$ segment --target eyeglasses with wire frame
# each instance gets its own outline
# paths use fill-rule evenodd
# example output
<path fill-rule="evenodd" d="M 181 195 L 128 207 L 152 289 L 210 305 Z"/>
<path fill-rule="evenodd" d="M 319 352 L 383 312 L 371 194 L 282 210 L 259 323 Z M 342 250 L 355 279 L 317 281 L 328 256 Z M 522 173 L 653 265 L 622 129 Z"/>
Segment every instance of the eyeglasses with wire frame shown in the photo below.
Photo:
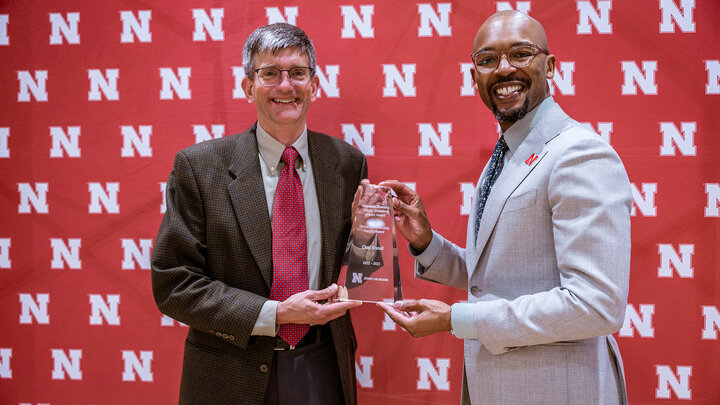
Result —
<path fill-rule="evenodd" d="M 288 79 L 292 84 L 301 86 L 306 85 L 309 83 L 314 74 L 314 68 L 299 66 L 301 67 L 295 67 L 288 69 L 280 69 L 273 67 L 269 67 L 259 68 L 254 70 L 261 85 L 270 87 L 273 86 L 277 86 L 282 80 L 282 72 L 287 72 Z"/>
<path fill-rule="evenodd" d="M 509 64 L 516 68 L 521 68 L 529 66 L 537 55 L 542 53 L 548 55 L 549 52 L 532 43 L 525 45 L 517 45 L 505 51 L 495 51 L 483 50 L 475 52 L 470 55 L 477 70 L 486 73 L 491 72 L 498 68 L 503 55 L 505 55 Z"/>

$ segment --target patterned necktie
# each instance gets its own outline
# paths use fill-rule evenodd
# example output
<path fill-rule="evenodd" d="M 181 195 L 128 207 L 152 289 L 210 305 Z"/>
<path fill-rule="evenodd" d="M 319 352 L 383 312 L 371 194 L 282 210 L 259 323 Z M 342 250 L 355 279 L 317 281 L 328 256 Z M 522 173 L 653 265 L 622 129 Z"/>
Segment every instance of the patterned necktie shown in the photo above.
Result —
<path fill-rule="evenodd" d="M 275 196 L 272 220 L 272 231 L 273 279 L 270 295 L 270 300 L 283 301 L 298 292 L 306 291 L 309 287 L 308 280 L 307 243 L 304 201 L 302 185 L 295 167 L 295 162 L 299 153 L 292 147 L 287 147 L 281 157 L 285 165 L 280 174 Z M 309 324 L 282 324 L 279 329 L 278 335 L 289 344 L 294 347 L 309 330 Z"/>
<path fill-rule="evenodd" d="M 492 187 L 497 178 L 498 178 L 503 166 L 504 153 L 509 149 L 502 135 L 497 142 L 494 149 L 487 172 L 487 175 L 484 180 L 482 186 L 477 207 L 477 212 L 475 224 L 475 238 L 477 241 L 477 237 L 481 220 L 486 203 Z"/>

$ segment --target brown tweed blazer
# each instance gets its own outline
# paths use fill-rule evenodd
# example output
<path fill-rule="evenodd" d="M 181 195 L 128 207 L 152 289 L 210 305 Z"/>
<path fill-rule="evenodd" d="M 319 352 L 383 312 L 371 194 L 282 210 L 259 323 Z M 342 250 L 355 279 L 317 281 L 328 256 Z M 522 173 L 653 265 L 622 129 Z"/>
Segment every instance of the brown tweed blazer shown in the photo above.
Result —
<path fill-rule="evenodd" d="M 256 124 L 243 133 L 190 146 L 177 154 L 167 185 L 167 208 L 153 249 L 151 274 L 154 297 L 160 311 L 189 326 L 185 347 L 179 403 L 184 404 L 261 404 L 265 395 L 276 338 L 250 335 L 262 306 L 269 296 L 273 270 L 271 244 L 272 232 L 263 185 L 255 133 Z M 308 130 L 309 153 L 314 173 L 322 227 L 321 289 L 337 280 L 351 224 L 350 208 L 354 194 L 361 180 L 367 177 L 366 161 L 362 153 L 342 140 Z M 346 404 L 356 404 L 356 389 L 354 359 L 356 341 L 349 314 L 330 322 Z"/>

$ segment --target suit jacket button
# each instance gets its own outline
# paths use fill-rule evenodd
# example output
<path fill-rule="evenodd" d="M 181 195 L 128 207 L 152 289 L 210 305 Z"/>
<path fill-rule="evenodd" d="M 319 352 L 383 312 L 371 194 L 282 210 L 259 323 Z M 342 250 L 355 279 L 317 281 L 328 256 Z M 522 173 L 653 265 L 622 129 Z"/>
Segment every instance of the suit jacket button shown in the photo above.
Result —
<path fill-rule="evenodd" d="M 261 364 L 259 368 L 262 373 L 267 373 L 269 370 L 269 366 L 266 364 Z"/>
<path fill-rule="evenodd" d="M 234 335 L 229 335 L 229 340 L 234 341 L 235 339 Z"/>
<path fill-rule="evenodd" d="M 470 291 L 470 293 L 474 296 L 478 296 L 481 291 L 481 289 L 476 286 L 471 286 Z"/>
<path fill-rule="evenodd" d="M 228 335 L 225 333 L 224 334 L 223 332 L 222 337 L 226 339 L 228 338 Z"/>

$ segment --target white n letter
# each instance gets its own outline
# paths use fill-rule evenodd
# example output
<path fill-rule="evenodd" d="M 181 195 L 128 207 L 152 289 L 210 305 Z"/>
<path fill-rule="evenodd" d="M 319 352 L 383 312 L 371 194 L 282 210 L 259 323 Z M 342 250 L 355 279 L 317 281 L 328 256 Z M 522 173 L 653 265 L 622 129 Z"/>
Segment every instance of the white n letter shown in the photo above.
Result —
<path fill-rule="evenodd" d="M 17 75 L 19 83 L 18 102 L 30 102 L 30 92 L 37 102 L 48 102 L 48 94 L 46 88 L 46 84 L 48 76 L 48 70 L 36 70 L 31 77 L 30 71 L 18 71 Z"/>
<path fill-rule="evenodd" d="M 668 365 L 656 365 L 656 373 L 658 376 L 658 387 L 656 390 L 656 398 L 661 399 L 667 399 L 671 398 L 670 389 L 672 389 L 678 399 L 691 399 L 692 390 L 689 387 L 689 378 L 692 374 L 692 366 L 677 366 L 676 368 L 679 379 Z"/>
<path fill-rule="evenodd" d="M 132 11 L 120 11 L 120 16 L 123 23 L 123 30 L 121 34 L 121 43 L 135 43 L 135 35 L 140 43 L 148 43 L 152 41 L 152 34 L 150 31 L 149 21 L 151 20 L 151 10 L 139 10 L 137 19 Z"/>
<path fill-rule="evenodd" d="M 29 183 L 18 183 L 18 190 L 20 194 L 20 203 L 18 207 L 18 213 L 23 214 L 31 213 L 31 204 L 37 214 L 47 214 L 49 211 L 49 207 L 47 201 L 48 183 L 35 183 L 34 190 Z"/>
<path fill-rule="evenodd" d="M 660 122 L 660 130 L 663 136 L 663 143 L 660 148 L 660 156 L 675 156 L 676 148 L 672 147 L 673 142 L 680 151 L 683 156 L 696 156 L 696 148 L 693 141 L 695 130 L 696 132 L 696 122 L 681 122 L 681 127 L 683 135 L 682 136 L 673 122 Z"/>
<path fill-rule="evenodd" d="M 63 41 L 62 38 L 64 37 L 68 44 L 80 44 L 80 37 L 78 31 L 78 23 L 80 19 L 80 14 L 77 12 L 70 12 L 66 14 L 67 16 L 67 22 L 60 13 L 49 13 L 49 18 L 51 25 L 50 45 L 61 45 Z"/>
<path fill-rule="evenodd" d="M 195 29 L 193 33 L 193 41 L 206 41 L 207 37 L 206 33 L 210 35 L 213 41 L 224 41 L 224 32 L 222 26 L 222 21 L 224 17 L 224 8 L 211 8 L 212 22 L 204 9 L 193 9 L 192 11 L 195 22 Z"/>
<path fill-rule="evenodd" d="M 460 209 L 460 215 L 468 215 L 471 213 L 472 201 L 476 186 L 474 183 L 460 182 L 460 189 L 462 196 L 462 203 Z"/>
<path fill-rule="evenodd" d="M 626 312 L 623 325 L 619 331 L 619 336 L 628 337 L 634 337 L 634 330 L 637 330 L 639 336 L 645 338 L 650 338 L 654 337 L 654 330 L 652 322 L 652 318 L 654 313 L 654 305 L 650 304 L 641 304 L 639 305 L 641 317 L 631 304 L 627 304 L 626 308 Z M 633 330 L 633 324 L 635 327 Z"/>
<path fill-rule="evenodd" d="M 657 95 L 658 93 L 657 85 L 655 82 L 655 73 L 657 70 L 657 61 L 642 61 L 642 73 L 635 62 L 631 61 L 622 61 L 622 69 L 624 73 L 624 83 L 622 87 L 622 95 L 633 95 L 637 94 L 637 85 L 639 85 L 643 93 L 647 95 Z"/>
<path fill-rule="evenodd" d="M 707 83 L 705 89 L 705 95 L 716 94 L 720 94 L 720 60 L 705 60 L 705 68 L 708 74 Z"/>
<path fill-rule="evenodd" d="M 452 130 L 452 123 L 438 123 L 438 131 L 440 135 L 438 134 L 430 123 L 418 123 L 418 129 L 421 136 L 421 144 L 418 149 L 418 156 L 433 156 L 433 150 L 430 146 L 431 142 L 439 156 L 452 156 L 452 147 L 449 143 L 449 137 Z"/>
<path fill-rule="evenodd" d="M 575 95 L 575 88 L 573 83 L 574 61 L 572 62 L 559 62 L 552 79 L 548 79 L 550 86 L 551 94 L 555 95 L 555 88 L 556 86 L 562 95 Z M 551 86 L 554 82 L 555 86 Z"/>
<path fill-rule="evenodd" d="M 695 23 L 693 20 L 693 10 L 695 7 L 695 0 L 681 0 L 682 13 L 673 0 L 660 0 L 660 8 L 662 12 L 662 19 L 659 26 L 659 33 L 675 33 L 675 24 L 671 23 L 674 21 L 683 33 L 691 33 L 695 32 Z"/>
<path fill-rule="evenodd" d="M 438 390 L 446 391 L 450 389 L 450 384 L 448 380 L 448 371 L 450 364 L 450 358 L 437 358 L 437 369 L 433 364 L 430 358 L 417 358 L 417 366 L 419 370 L 419 378 L 417 382 L 417 390 L 431 390 L 430 381 L 431 379 Z"/>
<path fill-rule="evenodd" d="M 10 132 L 9 127 L 0 127 L 0 158 L 10 158 L 10 150 L 8 144 L 8 140 Z"/>
<path fill-rule="evenodd" d="M 91 195 L 91 201 L 89 205 L 89 214 L 101 214 L 104 207 L 107 212 L 111 214 L 118 214 L 119 212 L 118 194 L 119 190 L 119 183 L 115 182 L 106 183 L 105 189 L 100 183 L 92 183 L 88 183 L 88 188 Z"/>
<path fill-rule="evenodd" d="M 296 25 L 296 21 L 298 14 L 298 7 L 284 7 L 284 15 L 278 7 L 266 7 L 266 16 L 268 19 L 268 25 L 276 23 L 287 23 L 292 25 Z"/>
<path fill-rule="evenodd" d="M 316 95 L 317 97 L 321 97 L 321 89 L 326 94 L 328 98 L 338 98 L 339 96 L 338 80 L 339 70 L 339 65 L 326 65 L 324 69 L 326 73 L 324 73 L 322 68 L 318 65 L 316 66 L 316 75 L 318 76 L 319 86 Z"/>
<path fill-rule="evenodd" d="M 589 22 L 592 22 L 592 24 L 600 34 L 612 34 L 612 25 L 609 18 L 610 12 L 612 5 L 611 1 L 598 0 L 597 2 L 599 11 L 595 9 L 590 1 L 577 1 L 577 9 L 579 13 L 579 22 L 577 26 L 577 34 L 592 34 L 592 29 Z"/>
<path fill-rule="evenodd" d="M 81 157 L 81 150 L 79 146 L 79 139 L 81 127 L 77 126 L 68 126 L 66 134 L 62 127 L 49 127 L 51 139 L 52 139 L 50 153 L 50 158 L 63 158 L 63 151 L 71 158 L 77 158 Z"/>
<path fill-rule="evenodd" d="M 704 215 L 706 217 L 720 217 L 720 183 L 705 183 L 705 190 L 707 197 L 707 204 L 705 208 Z"/>
<path fill-rule="evenodd" d="M 11 247 L 11 238 L 0 238 L 0 269 L 7 269 L 11 268 L 11 261 L 9 252 L 9 248 Z"/>
<path fill-rule="evenodd" d="M 121 239 L 121 242 L 124 253 L 124 257 L 121 268 L 124 270 L 133 270 L 136 268 L 136 264 L 142 269 L 149 270 L 150 268 L 151 251 L 152 245 L 152 239 L 139 239 L 140 248 L 133 239 Z"/>
<path fill-rule="evenodd" d="M 191 91 L 189 87 L 189 79 L 191 75 L 191 67 L 179 67 L 177 76 L 171 68 L 159 68 L 161 79 L 162 77 L 162 87 L 160 91 L 160 100 L 170 100 L 174 98 L 173 93 L 177 96 L 178 99 L 191 99 Z"/>
<path fill-rule="evenodd" d="M 657 215 L 657 208 L 654 203 L 655 199 L 655 194 L 657 191 L 657 183 L 641 183 L 642 192 L 640 192 L 633 182 L 631 184 L 631 188 L 633 200 L 633 205 L 631 209 L 631 216 L 636 216 L 636 207 L 639 208 L 643 216 L 654 217 Z"/>
<path fill-rule="evenodd" d="M 21 294 L 19 296 L 19 301 L 21 305 L 21 313 L 19 319 L 19 324 L 32 324 L 34 318 L 37 324 L 50 324 L 48 311 L 49 294 L 41 294 L 43 293 L 36 294 L 36 298 L 34 299 L 31 294 Z"/>
<path fill-rule="evenodd" d="M 89 325 L 103 325 L 103 318 L 108 325 L 120 325 L 120 317 L 118 312 L 118 308 L 120 301 L 120 295 L 116 294 L 108 294 L 106 301 L 101 294 L 89 294 L 89 300 L 91 307 L 91 314 L 89 320 Z"/>
<path fill-rule="evenodd" d="M 360 127 L 361 136 L 354 124 L 341 124 L 341 131 L 344 135 L 344 140 L 348 143 L 352 145 L 354 144 L 361 152 L 367 156 L 374 156 L 374 147 L 372 143 L 372 136 L 374 132 L 374 123 L 361 124 Z"/>
<path fill-rule="evenodd" d="M 658 253 L 660 254 L 661 264 L 658 270 L 658 278 L 669 278 L 673 277 L 671 263 L 681 278 L 693 278 L 692 256 L 694 252 L 694 244 L 679 244 L 680 256 L 676 251 L 671 244 L 658 244 Z"/>
<path fill-rule="evenodd" d="M 414 75 L 416 71 L 416 64 L 402 64 L 401 67 L 403 73 L 402 76 L 394 64 L 383 64 L 383 72 L 385 76 L 385 85 L 383 89 L 383 97 L 397 97 L 397 88 L 399 88 L 404 97 L 416 97 L 416 89 L 414 85 Z"/>
<path fill-rule="evenodd" d="M 152 125 L 139 125 L 137 133 L 133 126 L 121 126 L 121 132 L 123 139 L 123 146 L 121 150 L 121 157 L 135 157 L 135 151 L 142 157 L 152 157 L 152 148 L 150 142 L 150 138 L 152 134 Z"/>
<path fill-rule="evenodd" d="M 355 32 L 357 31 L 362 38 L 374 38 L 374 29 L 372 23 L 372 17 L 374 13 L 374 5 L 360 5 L 360 14 L 362 14 L 362 19 L 353 6 L 341 6 L 341 13 L 343 17 L 343 27 L 341 33 L 341 38 L 355 38 Z"/>
<path fill-rule="evenodd" d="M 82 357 L 82 350 L 76 349 L 69 349 L 69 358 L 62 349 L 51 349 L 51 353 L 54 361 L 54 366 L 52 372 L 52 380 L 65 380 L 65 374 L 72 380 L 82 380 L 82 372 L 80 368 L 80 360 Z"/>
<path fill-rule="evenodd" d="M 117 84 L 119 75 L 119 69 L 105 69 L 105 75 L 98 69 L 88 69 L 88 77 L 90 81 L 90 90 L 88 94 L 88 101 L 100 101 L 103 94 L 106 100 L 119 100 L 119 93 L 117 88 Z"/>
<path fill-rule="evenodd" d="M 0 46 L 7 45 L 9 45 L 9 39 L 8 32 L 7 28 L 9 23 L 9 15 L 7 14 L 0 14 Z"/>
<path fill-rule="evenodd" d="M 12 357 L 12 348 L 0 348 L 0 379 L 12 379 L 12 370 L 10 360 Z"/>
<path fill-rule="evenodd" d="M 140 361 L 134 351 L 128 351 L 122 350 L 122 357 L 124 361 L 124 370 L 122 376 L 122 381 L 136 381 L 136 376 L 140 378 L 141 381 L 148 382 L 153 382 L 153 375 L 151 367 L 151 362 L 153 358 L 153 351 L 139 351 L 142 362 Z"/>
<path fill-rule="evenodd" d="M 355 366 L 357 381 L 360 387 L 365 388 L 373 388 L 372 370 L 373 360 L 373 356 L 360 356 L 359 358 L 361 366 L 355 361 Z"/>
<path fill-rule="evenodd" d="M 449 15 L 451 12 L 451 3 L 437 3 L 437 12 L 433 9 L 432 5 L 425 3 L 418 3 L 418 12 L 420 16 L 420 25 L 418 28 L 418 37 L 430 37 L 433 35 L 430 26 L 431 23 L 439 37 L 447 37 L 452 36 L 452 29 L 449 24 Z"/>
<path fill-rule="evenodd" d="M 50 243 L 52 252 L 51 269 L 64 269 L 66 265 L 70 269 L 82 269 L 82 263 L 79 254 L 79 250 L 81 246 L 81 238 L 69 238 L 67 244 L 65 244 L 64 240 L 59 238 L 51 238 Z"/>
<path fill-rule="evenodd" d="M 195 136 L 195 143 L 199 143 L 205 141 L 213 139 L 218 139 L 224 136 L 225 132 L 225 125 L 220 124 L 218 125 L 211 125 L 211 129 L 209 132 L 206 125 L 193 125 L 193 132 Z M 212 132 L 212 135 L 209 133 Z"/>
<path fill-rule="evenodd" d="M 713 306 L 703 306 L 702 311 L 704 319 L 704 327 L 702 331 L 702 339 L 707 340 L 718 340 L 718 331 L 720 331 L 720 313 L 717 307 Z"/>

